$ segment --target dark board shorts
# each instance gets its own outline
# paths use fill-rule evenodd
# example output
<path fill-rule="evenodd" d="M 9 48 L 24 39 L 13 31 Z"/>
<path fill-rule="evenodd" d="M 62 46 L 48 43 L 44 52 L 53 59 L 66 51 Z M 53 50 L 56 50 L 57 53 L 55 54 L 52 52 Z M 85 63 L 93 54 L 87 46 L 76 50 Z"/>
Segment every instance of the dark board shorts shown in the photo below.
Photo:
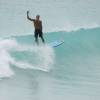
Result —
<path fill-rule="evenodd" d="M 39 35 L 39 37 L 42 37 L 43 33 L 42 30 L 36 29 L 34 33 L 36 34 L 34 35 L 36 39 Z"/>

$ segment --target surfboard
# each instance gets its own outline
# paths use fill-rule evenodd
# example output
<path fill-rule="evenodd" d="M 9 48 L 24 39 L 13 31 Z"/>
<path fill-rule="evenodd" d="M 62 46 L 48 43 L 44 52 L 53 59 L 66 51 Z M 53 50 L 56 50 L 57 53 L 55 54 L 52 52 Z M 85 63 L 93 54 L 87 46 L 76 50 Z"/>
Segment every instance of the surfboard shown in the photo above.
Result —
<path fill-rule="evenodd" d="M 49 44 L 49 45 L 53 47 L 57 47 L 63 44 L 64 42 L 64 40 L 60 41 L 54 41 Z"/>

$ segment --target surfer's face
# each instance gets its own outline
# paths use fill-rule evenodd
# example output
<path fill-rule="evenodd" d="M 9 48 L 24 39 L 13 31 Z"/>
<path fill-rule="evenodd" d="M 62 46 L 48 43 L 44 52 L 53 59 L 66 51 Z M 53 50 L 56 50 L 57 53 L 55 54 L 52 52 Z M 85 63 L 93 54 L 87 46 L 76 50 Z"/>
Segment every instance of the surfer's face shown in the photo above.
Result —
<path fill-rule="evenodd" d="M 38 15 L 37 14 L 36 19 L 39 20 L 40 16 Z"/>

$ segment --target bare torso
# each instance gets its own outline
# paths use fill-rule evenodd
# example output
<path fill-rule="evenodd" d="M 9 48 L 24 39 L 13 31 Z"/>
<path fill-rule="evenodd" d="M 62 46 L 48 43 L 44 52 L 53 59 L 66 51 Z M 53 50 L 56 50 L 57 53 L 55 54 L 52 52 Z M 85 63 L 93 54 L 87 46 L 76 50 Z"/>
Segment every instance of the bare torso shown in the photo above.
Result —
<path fill-rule="evenodd" d="M 34 25 L 35 29 L 42 30 L 42 22 L 39 20 L 34 20 L 33 23 L 34 21 Z"/>

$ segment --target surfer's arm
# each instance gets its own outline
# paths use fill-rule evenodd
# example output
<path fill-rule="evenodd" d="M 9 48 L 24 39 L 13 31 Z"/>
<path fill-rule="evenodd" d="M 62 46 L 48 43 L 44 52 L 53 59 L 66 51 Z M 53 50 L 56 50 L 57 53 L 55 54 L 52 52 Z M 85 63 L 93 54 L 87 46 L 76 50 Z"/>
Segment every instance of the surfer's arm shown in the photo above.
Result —
<path fill-rule="evenodd" d="M 29 16 L 29 11 L 27 11 L 27 19 L 31 21 L 35 21 L 35 19 L 31 19 Z"/>

